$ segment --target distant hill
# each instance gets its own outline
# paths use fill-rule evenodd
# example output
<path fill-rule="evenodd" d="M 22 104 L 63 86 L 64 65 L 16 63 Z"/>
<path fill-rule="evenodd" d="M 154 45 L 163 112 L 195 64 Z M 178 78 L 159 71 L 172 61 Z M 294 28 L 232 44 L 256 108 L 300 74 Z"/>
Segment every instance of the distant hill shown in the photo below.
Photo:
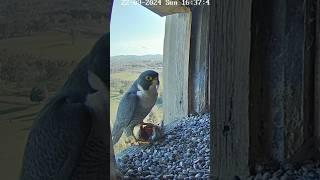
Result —
<path fill-rule="evenodd" d="M 65 0 L 53 0 L 55 1 L 47 0 L 0 0 L 0 37 L 5 39 L 14 37 L 29 36 L 34 32 L 42 32 L 50 30 L 56 30 L 60 32 L 68 33 L 72 34 L 77 33 L 83 33 L 87 34 L 100 35 L 105 32 L 106 22 L 106 8 L 109 3 L 105 0 L 79 0 L 75 1 Z"/>
<path fill-rule="evenodd" d="M 155 54 L 157 55 L 144 55 L 140 56 L 134 55 L 123 55 L 115 56 L 111 56 L 111 62 L 114 63 L 123 63 L 130 62 L 147 61 L 161 61 L 162 63 L 163 57 L 163 56 L 159 54 Z"/>

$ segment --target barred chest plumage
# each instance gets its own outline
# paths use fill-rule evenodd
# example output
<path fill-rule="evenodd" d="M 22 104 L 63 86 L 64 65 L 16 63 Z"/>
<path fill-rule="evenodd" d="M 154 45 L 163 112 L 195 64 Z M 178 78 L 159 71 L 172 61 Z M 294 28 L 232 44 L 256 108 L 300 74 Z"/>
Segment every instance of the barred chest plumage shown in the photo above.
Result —
<path fill-rule="evenodd" d="M 83 148 L 84 149 L 81 153 L 81 154 L 78 165 L 77 166 L 73 171 L 72 175 L 70 179 L 73 180 L 103 180 L 108 179 L 109 175 L 108 174 L 109 162 L 108 155 L 106 151 L 107 147 L 107 145 L 105 141 L 98 137 L 92 136 L 93 137 L 89 137 L 89 139 Z"/>

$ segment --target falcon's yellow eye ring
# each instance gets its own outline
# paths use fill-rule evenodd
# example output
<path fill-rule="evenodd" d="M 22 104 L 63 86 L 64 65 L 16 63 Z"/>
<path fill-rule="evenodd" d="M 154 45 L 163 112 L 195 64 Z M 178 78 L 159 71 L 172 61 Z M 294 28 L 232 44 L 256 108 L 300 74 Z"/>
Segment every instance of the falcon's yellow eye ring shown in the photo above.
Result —
<path fill-rule="evenodd" d="M 151 81 L 153 78 L 150 76 L 146 76 L 145 79 L 149 81 Z"/>

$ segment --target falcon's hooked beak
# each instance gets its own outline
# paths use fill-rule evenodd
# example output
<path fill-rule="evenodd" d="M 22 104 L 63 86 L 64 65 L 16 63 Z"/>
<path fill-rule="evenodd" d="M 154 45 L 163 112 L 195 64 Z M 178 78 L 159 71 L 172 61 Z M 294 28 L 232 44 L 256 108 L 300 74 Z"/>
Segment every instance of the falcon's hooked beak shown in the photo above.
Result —
<path fill-rule="evenodd" d="M 157 90 L 158 90 L 160 83 L 160 82 L 157 77 L 152 80 L 152 84 L 156 85 Z"/>

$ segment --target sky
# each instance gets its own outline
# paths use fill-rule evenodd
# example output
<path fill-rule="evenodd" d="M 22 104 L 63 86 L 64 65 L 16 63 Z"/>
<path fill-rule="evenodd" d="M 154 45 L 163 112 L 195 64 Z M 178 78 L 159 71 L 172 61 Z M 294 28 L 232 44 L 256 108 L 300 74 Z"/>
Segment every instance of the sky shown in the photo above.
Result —
<path fill-rule="evenodd" d="M 161 17 L 141 5 L 123 5 L 122 3 L 126 1 L 131 3 L 135 0 L 114 0 L 111 19 L 110 34 L 110 50 L 111 56 L 122 55 L 135 55 L 158 54 L 163 54 L 163 46 L 165 26 L 165 17 Z"/>

